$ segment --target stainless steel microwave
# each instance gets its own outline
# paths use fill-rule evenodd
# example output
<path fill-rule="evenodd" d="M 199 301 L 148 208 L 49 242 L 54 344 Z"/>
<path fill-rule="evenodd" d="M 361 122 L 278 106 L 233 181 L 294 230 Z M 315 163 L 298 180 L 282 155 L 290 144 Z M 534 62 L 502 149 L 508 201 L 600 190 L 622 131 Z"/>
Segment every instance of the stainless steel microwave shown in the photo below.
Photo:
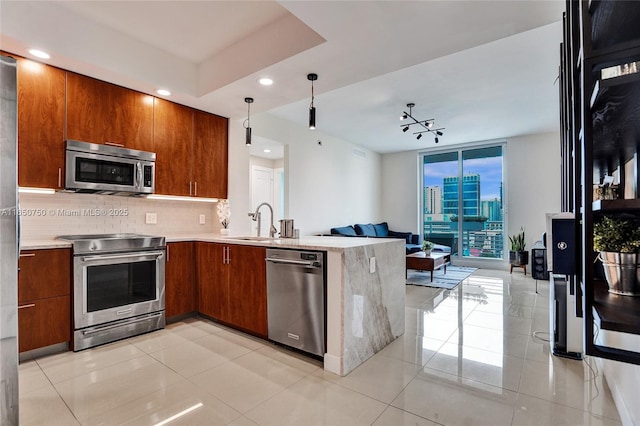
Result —
<path fill-rule="evenodd" d="M 65 190 L 76 192 L 95 193 L 115 195 L 140 195 L 153 194 L 155 187 L 155 153 L 124 148 L 115 146 L 89 143 L 71 140 L 66 140 L 66 168 Z"/>

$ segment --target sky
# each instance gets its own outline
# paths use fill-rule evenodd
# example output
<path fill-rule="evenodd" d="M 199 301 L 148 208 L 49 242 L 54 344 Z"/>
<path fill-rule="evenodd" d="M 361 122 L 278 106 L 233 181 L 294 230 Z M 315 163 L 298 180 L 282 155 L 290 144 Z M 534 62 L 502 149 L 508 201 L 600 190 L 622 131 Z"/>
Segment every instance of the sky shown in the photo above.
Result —
<path fill-rule="evenodd" d="M 476 173 L 480 175 L 480 184 L 481 200 L 492 200 L 496 198 L 500 199 L 500 186 L 502 182 L 502 163 L 503 157 L 493 157 L 465 160 L 463 163 L 463 174 L 467 174 Z M 443 178 L 457 175 L 458 167 L 457 161 L 446 161 L 448 162 L 431 163 L 424 166 L 424 186 L 443 186 Z"/>

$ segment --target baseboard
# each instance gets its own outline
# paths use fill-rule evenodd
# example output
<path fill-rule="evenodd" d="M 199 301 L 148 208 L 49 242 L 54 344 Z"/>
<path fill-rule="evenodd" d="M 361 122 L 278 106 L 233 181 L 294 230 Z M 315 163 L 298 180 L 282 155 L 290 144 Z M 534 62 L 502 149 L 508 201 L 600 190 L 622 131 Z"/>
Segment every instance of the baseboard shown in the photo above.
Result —
<path fill-rule="evenodd" d="M 19 362 L 23 362 L 34 359 L 58 353 L 65 352 L 69 351 L 69 342 L 64 342 L 56 344 L 19 353 Z"/>
<path fill-rule="evenodd" d="M 342 375 L 341 358 L 339 357 L 328 354 L 324 354 L 324 370 L 338 375 Z"/>
<path fill-rule="evenodd" d="M 605 364 L 605 360 L 595 357 L 590 358 L 595 360 L 598 368 L 602 372 L 604 381 L 607 381 L 607 386 L 611 392 L 612 398 L 614 402 L 623 426 L 636 426 L 633 422 L 633 420 L 622 395 L 618 387 L 610 387 L 606 377 L 607 375 L 607 368 Z"/>

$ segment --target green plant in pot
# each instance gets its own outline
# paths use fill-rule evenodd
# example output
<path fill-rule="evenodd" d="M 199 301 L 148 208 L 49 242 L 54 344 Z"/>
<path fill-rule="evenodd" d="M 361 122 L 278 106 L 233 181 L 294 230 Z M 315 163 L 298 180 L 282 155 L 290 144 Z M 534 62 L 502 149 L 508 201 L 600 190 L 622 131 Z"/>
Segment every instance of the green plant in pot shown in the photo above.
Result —
<path fill-rule="evenodd" d="M 605 277 L 609 288 L 609 292 L 622 295 L 640 296 L 640 267 L 639 263 L 640 253 L 640 218 L 629 215 L 619 215 L 615 216 L 604 216 L 594 224 L 593 235 L 594 250 L 599 251 L 598 259 L 603 263 Z"/>
<path fill-rule="evenodd" d="M 433 249 L 435 245 L 433 242 L 426 240 L 424 240 L 422 246 L 422 250 L 426 253 L 424 254 L 429 255 L 431 254 L 431 250 Z"/>
<path fill-rule="evenodd" d="M 526 245 L 525 240 L 525 233 L 524 228 L 521 227 L 519 232 L 509 237 L 511 245 L 511 249 L 509 255 L 509 261 L 511 265 L 516 266 L 522 266 L 528 264 L 528 253 L 525 249 Z"/>

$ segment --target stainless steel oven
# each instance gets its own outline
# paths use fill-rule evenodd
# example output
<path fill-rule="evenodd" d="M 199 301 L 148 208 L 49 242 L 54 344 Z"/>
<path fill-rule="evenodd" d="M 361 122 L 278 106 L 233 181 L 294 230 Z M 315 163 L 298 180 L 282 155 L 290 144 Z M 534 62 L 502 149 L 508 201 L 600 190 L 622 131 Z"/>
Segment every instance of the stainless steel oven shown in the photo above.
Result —
<path fill-rule="evenodd" d="M 76 351 L 150 331 L 163 328 L 165 324 L 165 238 L 130 234 L 113 234 L 109 235 L 82 235 L 60 236 L 59 239 L 73 241 L 73 300 L 74 329 L 73 350 Z"/>

